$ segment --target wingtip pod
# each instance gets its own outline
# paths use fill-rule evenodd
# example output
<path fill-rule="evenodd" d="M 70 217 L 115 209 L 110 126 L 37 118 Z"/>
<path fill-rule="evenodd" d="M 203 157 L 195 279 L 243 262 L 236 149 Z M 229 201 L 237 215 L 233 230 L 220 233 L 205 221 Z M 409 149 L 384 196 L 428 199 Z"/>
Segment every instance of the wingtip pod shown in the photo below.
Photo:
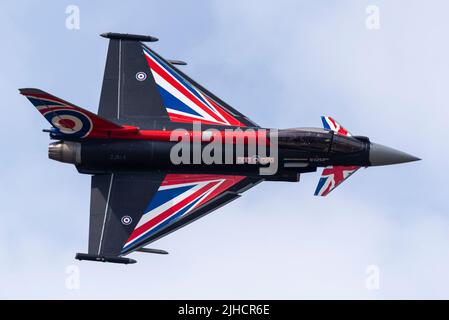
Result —
<path fill-rule="evenodd" d="M 82 261 L 87 261 L 102 262 L 106 263 L 106 262 L 110 263 L 123 264 L 135 264 L 137 261 L 133 259 L 123 257 L 113 256 L 109 256 L 95 255 L 89 254 L 77 253 L 75 257 L 75 259 Z"/>
<path fill-rule="evenodd" d="M 167 59 L 168 62 L 173 65 L 180 65 L 185 66 L 188 64 L 184 61 L 180 60 Z"/>
<path fill-rule="evenodd" d="M 168 255 L 170 253 L 164 250 L 157 249 L 145 248 L 141 248 L 136 250 L 137 252 L 148 253 L 164 255 Z"/>
<path fill-rule="evenodd" d="M 100 34 L 101 37 L 110 39 L 121 40 L 139 41 L 144 42 L 157 42 L 159 39 L 156 37 L 151 36 L 147 35 L 142 35 L 122 33 L 106 32 L 108 33 L 104 33 Z"/>

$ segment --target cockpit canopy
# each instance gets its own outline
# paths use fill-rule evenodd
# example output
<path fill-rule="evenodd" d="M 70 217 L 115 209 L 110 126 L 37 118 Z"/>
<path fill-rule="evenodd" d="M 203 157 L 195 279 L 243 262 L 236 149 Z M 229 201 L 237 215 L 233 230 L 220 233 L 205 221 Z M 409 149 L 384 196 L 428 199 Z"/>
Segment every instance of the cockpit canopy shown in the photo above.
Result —
<path fill-rule="evenodd" d="M 350 153 L 362 151 L 364 147 L 364 143 L 354 138 L 335 134 L 332 131 L 318 128 L 296 128 L 292 129 L 279 130 L 278 135 L 278 143 L 280 147 L 292 149 L 298 149 L 306 151 L 319 152 Z"/>

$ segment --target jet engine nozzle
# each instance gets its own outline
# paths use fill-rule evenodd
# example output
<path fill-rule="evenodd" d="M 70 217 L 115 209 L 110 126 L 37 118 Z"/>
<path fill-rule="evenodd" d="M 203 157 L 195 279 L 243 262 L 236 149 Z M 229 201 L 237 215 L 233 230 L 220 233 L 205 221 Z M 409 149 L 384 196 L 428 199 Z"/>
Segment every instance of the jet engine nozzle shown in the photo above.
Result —
<path fill-rule="evenodd" d="M 54 143 L 49 144 L 48 150 L 48 154 L 49 158 L 56 161 L 78 165 L 81 164 L 81 144 L 76 142 L 66 141 L 59 141 Z"/>
<path fill-rule="evenodd" d="M 421 159 L 401 151 L 379 144 L 371 143 L 369 153 L 369 160 L 372 166 L 378 166 L 396 164 L 409 162 L 421 160 Z"/>

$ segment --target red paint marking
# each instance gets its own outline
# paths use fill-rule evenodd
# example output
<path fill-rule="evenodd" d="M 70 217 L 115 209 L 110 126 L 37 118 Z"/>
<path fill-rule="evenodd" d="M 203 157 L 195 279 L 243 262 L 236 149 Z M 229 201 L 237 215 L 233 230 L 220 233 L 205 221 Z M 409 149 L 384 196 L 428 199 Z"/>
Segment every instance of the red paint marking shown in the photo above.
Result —
<path fill-rule="evenodd" d="M 208 96 L 204 95 L 210 104 L 212 104 L 217 111 L 230 123 L 230 125 L 243 127 L 247 127 L 245 125 L 233 117 L 231 116 L 226 112 L 211 99 Z"/>
<path fill-rule="evenodd" d="M 340 125 L 340 127 L 338 131 L 339 134 L 346 136 L 348 136 L 348 131 Z"/>
<path fill-rule="evenodd" d="M 200 119 L 183 115 L 176 114 L 174 113 L 168 112 L 169 117 L 172 122 L 191 123 L 198 122 L 204 124 L 206 124 L 217 125 L 217 122 Z M 223 124 L 221 125 L 225 125 L 227 124 Z"/>
<path fill-rule="evenodd" d="M 58 125 L 64 127 L 62 128 L 72 129 L 74 128 L 76 124 L 73 120 L 69 119 L 59 119 L 61 120 L 57 121 Z"/>
<path fill-rule="evenodd" d="M 70 106 L 56 106 L 46 107 L 42 106 L 38 111 L 43 115 L 51 111 L 61 110 L 65 109 L 66 110 L 76 110 L 76 109 Z"/>
<path fill-rule="evenodd" d="M 214 190 L 200 202 L 195 205 L 195 207 L 198 207 L 208 202 L 224 192 L 233 186 L 241 181 L 247 177 L 243 176 L 233 176 L 229 177 L 229 176 L 225 178 L 226 180 L 224 181 Z"/>
<path fill-rule="evenodd" d="M 324 192 L 323 191 L 322 196 L 325 196 L 331 191 L 332 183 L 331 181 L 328 185 L 328 186 Z"/>
<path fill-rule="evenodd" d="M 333 124 L 335 129 L 337 129 L 338 127 L 337 133 L 342 134 L 340 135 L 348 136 L 348 131 L 342 126 L 333 119 L 334 118 L 329 117 L 328 118 L 332 123 Z"/>
<path fill-rule="evenodd" d="M 109 139 L 149 140 L 154 141 L 170 141 L 171 133 L 177 130 L 139 130 L 138 127 L 126 125 L 120 126 L 113 124 L 116 127 L 109 127 L 111 123 L 88 113 L 83 110 L 82 113 L 89 116 L 93 124 L 93 129 L 89 135 L 88 138 Z M 207 141 L 202 141 L 203 133 L 205 131 L 186 131 L 189 137 L 189 141 L 193 141 L 194 137 L 198 141 L 206 142 L 215 141 L 221 141 L 224 143 L 229 143 L 236 144 L 237 141 L 242 142 L 246 145 L 255 143 L 261 145 L 270 145 L 268 133 L 268 130 L 258 131 L 259 130 L 247 131 L 228 131 L 223 130 L 212 132 L 211 139 Z M 45 116 L 49 112 L 66 109 L 77 110 L 77 108 L 66 106 L 57 106 L 55 107 L 40 108 L 40 113 Z M 174 134 L 174 138 L 180 135 L 178 134 Z"/>
<path fill-rule="evenodd" d="M 238 176 L 216 175 L 212 174 L 167 174 L 164 180 L 161 185 L 161 186 L 165 186 L 179 184 L 197 182 L 214 180 L 225 179 L 241 178 L 242 177 Z"/>
<path fill-rule="evenodd" d="M 330 120 L 336 130 L 337 127 L 337 124 L 333 118 L 329 117 L 328 116 L 329 122 Z"/>
<path fill-rule="evenodd" d="M 270 145 L 268 134 L 266 130 L 262 131 L 228 131 L 224 130 L 220 131 L 198 131 L 176 130 L 138 130 L 138 128 L 131 127 L 127 130 L 123 129 L 106 131 L 107 132 L 98 132 L 104 135 L 97 138 L 131 139 L 129 140 L 144 140 L 174 142 L 180 142 L 182 137 L 187 137 L 182 139 L 188 139 L 188 141 L 193 142 L 200 141 L 206 143 L 213 141 L 228 144 L 233 144 L 242 143 L 245 145 L 257 144 L 262 145 Z M 208 132 L 207 140 L 203 139 L 204 132 Z M 174 140 L 171 140 L 172 135 Z"/>
<path fill-rule="evenodd" d="M 336 166 L 329 168 L 325 168 L 323 171 L 322 176 L 328 178 L 332 175 L 334 176 L 331 178 L 334 182 L 334 186 L 331 190 L 332 183 L 330 183 L 328 187 L 323 193 L 323 195 L 325 195 L 338 186 L 345 180 L 344 173 L 344 171 L 349 171 L 350 173 L 348 177 L 358 169 L 361 167 L 355 166 Z"/>
<path fill-rule="evenodd" d="M 87 137 L 101 139 L 119 139 L 140 140 L 169 141 L 172 131 L 162 130 L 140 130 L 138 127 L 126 125 L 119 125 L 101 118 L 95 114 L 81 108 L 69 104 L 61 106 L 41 106 L 38 110 L 43 116 L 51 112 L 61 110 L 73 110 L 82 113 L 92 121 L 93 128 Z M 236 144 L 238 140 L 246 145 L 256 143 L 260 145 L 270 145 L 267 130 L 260 131 L 256 130 L 250 131 L 231 131 L 220 130 L 222 131 L 212 133 L 212 138 L 207 141 L 202 141 L 202 136 L 204 131 L 188 131 L 190 141 L 193 141 L 193 138 L 201 139 L 202 142 L 219 141 L 226 143 Z M 199 119 L 184 117 L 181 120 L 177 115 L 170 114 L 171 121 L 190 123 Z M 218 123 L 204 121 L 199 122 L 216 125 Z M 33 97 L 42 95 L 28 95 Z M 64 125 L 64 122 L 60 121 L 61 125 Z"/>

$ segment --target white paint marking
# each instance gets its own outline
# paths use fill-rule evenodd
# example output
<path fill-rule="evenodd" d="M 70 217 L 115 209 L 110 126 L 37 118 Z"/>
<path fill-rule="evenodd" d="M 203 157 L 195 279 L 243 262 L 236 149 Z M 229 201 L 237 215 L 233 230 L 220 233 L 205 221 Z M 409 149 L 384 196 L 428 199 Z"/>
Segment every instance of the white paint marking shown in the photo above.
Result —
<path fill-rule="evenodd" d="M 102 244 L 104 233 L 107 216 L 107 213 L 109 208 L 109 204 L 111 192 L 114 176 L 114 174 L 111 174 L 111 178 L 109 187 L 107 199 L 105 209 L 104 219 L 102 228 L 99 246 L 98 253 L 98 255 L 100 255 Z"/>
<path fill-rule="evenodd" d="M 122 40 L 119 40 L 119 66 L 118 85 L 118 96 L 117 115 L 117 119 L 120 119 L 120 106 L 121 88 L 121 75 L 122 49 Z"/>

